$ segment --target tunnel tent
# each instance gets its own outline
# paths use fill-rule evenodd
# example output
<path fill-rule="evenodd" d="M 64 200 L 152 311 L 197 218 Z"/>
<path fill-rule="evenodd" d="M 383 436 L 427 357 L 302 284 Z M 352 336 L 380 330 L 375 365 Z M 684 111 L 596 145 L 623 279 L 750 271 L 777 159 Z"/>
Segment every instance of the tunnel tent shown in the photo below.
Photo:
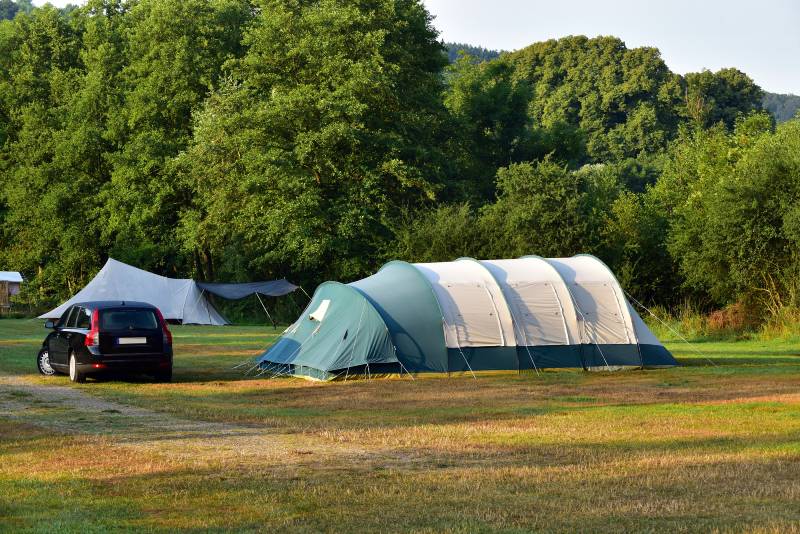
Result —
<path fill-rule="evenodd" d="M 39 317 L 46 319 L 58 319 L 72 305 L 80 302 L 108 300 L 148 302 L 159 308 L 165 319 L 186 324 L 209 325 L 225 325 L 229 323 L 216 309 L 207 297 L 207 292 L 217 294 L 227 298 L 234 298 L 225 295 L 243 294 L 242 298 L 254 292 L 269 291 L 266 295 L 286 294 L 298 287 L 284 280 L 269 282 L 258 282 L 246 284 L 208 284 L 214 292 L 191 279 L 174 279 L 155 274 L 109 258 L 105 265 L 89 283 L 71 298 L 59 306 Z"/>
<path fill-rule="evenodd" d="M 361 320 L 360 305 L 336 303 L 344 289 L 335 294 L 325 283 L 317 290 L 304 314 L 257 361 L 262 369 L 318 379 L 330 379 L 362 373 L 466 372 L 571 367 L 588 369 L 601 368 L 674 366 L 678 365 L 629 304 L 614 275 L 599 259 L 581 254 L 570 258 L 547 259 L 531 256 L 517 259 L 480 261 L 465 257 L 453 262 L 411 264 L 399 261 L 390 262 L 370 277 L 341 286 L 351 288 L 371 305 L 368 323 Z M 363 343 L 348 338 L 355 334 L 383 341 Z M 348 293 L 349 301 L 357 297 Z"/>

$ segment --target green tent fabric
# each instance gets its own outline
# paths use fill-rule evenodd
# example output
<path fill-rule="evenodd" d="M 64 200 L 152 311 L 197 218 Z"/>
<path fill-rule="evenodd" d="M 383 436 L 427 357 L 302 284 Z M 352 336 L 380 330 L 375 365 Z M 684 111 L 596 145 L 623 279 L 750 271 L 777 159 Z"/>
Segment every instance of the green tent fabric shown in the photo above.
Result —
<path fill-rule="evenodd" d="M 369 364 L 373 365 L 377 372 L 380 367 L 388 364 L 393 372 L 398 363 L 390 336 L 384 321 L 369 301 L 353 287 L 336 282 L 327 282 L 320 285 L 303 314 L 281 337 L 269 351 L 269 358 L 262 361 L 266 368 L 271 368 L 280 373 L 291 373 L 321 379 L 331 378 L 331 372 L 350 369 L 357 373 Z"/>
<path fill-rule="evenodd" d="M 543 258 L 532 256 L 511 260 L 476 260 L 466 257 L 453 262 L 418 264 L 392 260 L 371 277 L 347 284 L 328 282 L 320 285 L 300 318 L 284 332 L 280 339 L 257 359 L 263 371 L 326 380 L 362 374 L 411 373 L 441 373 L 558 368 L 667 367 L 678 363 L 650 331 L 628 302 L 613 273 L 597 257 L 581 255 L 570 258 Z"/>
<path fill-rule="evenodd" d="M 350 284 L 365 296 L 379 312 L 391 336 L 392 342 L 402 356 L 404 367 L 418 372 L 449 372 L 448 357 L 442 327 L 442 313 L 428 281 L 411 264 L 400 261 L 394 261 L 385 265 L 377 274 Z"/>

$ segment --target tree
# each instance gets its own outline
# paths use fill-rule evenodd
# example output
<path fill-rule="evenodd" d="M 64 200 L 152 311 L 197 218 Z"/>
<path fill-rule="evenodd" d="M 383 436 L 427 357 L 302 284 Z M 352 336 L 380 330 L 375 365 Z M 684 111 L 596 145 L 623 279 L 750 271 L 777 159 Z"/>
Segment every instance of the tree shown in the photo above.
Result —
<path fill-rule="evenodd" d="M 720 69 L 715 73 L 705 70 L 699 73 L 690 73 L 685 75 L 685 88 L 686 114 L 703 128 L 722 122 L 729 129 L 733 128 L 738 117 L 761 109 L 764 93 L 746 74 L 734 68 Z"/>
<path fill-rule="evenodd" d="M 487 49 L 480 46 L 476 46 L 464 43 L 455 43 L 450 42 L 444 43 L 447 53 L 449 62 L 454 63 L 464 55 L 468 56 L 471 62 L 476 63 L 496 59 L 504 52 L 500 51 Z"/>
<path fill-rule="evenodd" d="M 9 20 L 13 19 L 19 10 L 19 6 L 12 0 L 0 0 L 0 20 Z"/>
<path fill-rule="evenodd" d="M 672 150 L 662 178 L 657 185 L 660 200 L 671 220 L 668 246 L 689 286 L 707 292 L 715 304 L 722 305 L 741 300 L 756 300 L 775 309 L 787 303 L 795 305 L 797 262 L 795 224 L 795 207 L 800 199 L 800 129 L 790 121 L 773 134 L 772 118 L 763 112 L 738 119 L 733 132 L 728 133 L 722 124 L 711 130 L 687 132 Z"/>
<path fill-rule="evenodd" d="M 109 155 L 112 166 L 111 180 L 101 192 L 107 221 L 103 234 L 104 242 L 114 256 L 146 268 L 167 272 L 184 263 L 175 234 L 181 209 L 190 203 L 191 192 L 181 189 L 170 161 L 189 145 L 192 134 L 192 111 L 200 106 L 214 85 L 220 80 L 224 64 L 242 53 L 241 40 L 243 28 L 250 16 L 250 8 L 246 0 L 164 2 L 144 0 L 133 4 L 125 17 L 125 62 L 117 81 L 124 95 L 120 106 L 112 110 L 106 135 L 109 140 L 121 148 Z M 213 271 L 207 266 L 206 276 L 213 276 Z"/>
<path fill-rule="evenodd" d="M 195 141 L 180 159 L 185 181 L 196 191 L 194 206 L 183 214 L 184 234 L 192 237 L 195 246 L 220 258 L 224 236 L 209 229 L 227 224 L 229 235 L 236 235 L 250 272 L 269 273 L 291 270 L 301 278 L 354 278 L 376 267 L 376 251 L 390 238 L 389 224 L 401 214 L 403 208 L 432 201 L 445 182 L 440 125 L 447 119 L 441 100 L 443 66 L 447 62 L 424 7 L 417 0 L 371 1 L 322 0 L 314 3 L 272 0 L 259 3 L 259 14 L 244 37 L 247 53 L 236 65 L 232 79 L 218 90 L 196 118 Z M 195 233 L 187 226 L 205 220 L 204 231 Z"/>
<path fill-rule="evenodd" d="M 527 159 L 530 144 L 528 140 L 530 132 L 526 111 L 530 98 L 530 90 L 526 83 L 513 81 L 513 65 L 503 60 L 477 64 L 468 56 L 464 56 L 449 69 L 449 85 L 444 102 L 454 120 L 457 133 L 461 142 L 455 150 L 460 180 L 465 190 L 460 196 L 480 204 L 492 200 L 494 196 L 494 176 L 498 168 L 513 162 Z"/>
<path fill-rule="evenodd" d="M 478 217 L 468 203 L 440 205 L 433 209 L 426 209 L 408 213 L 398 220 L 393 229 L 394 239 L 388 243 L 383 255 L 385 260 L 400 259 L 412 262 L 428 262 L 451 261 L 456 258 L 465 256 L 484 257 L 484 249 L 487 241 Z"/>
<path fill-rule="evenodd" d="M 582 252 L 605 255 L 603 229 L 612 202 L 619 194 L 620 188 L 613 170 L 601 164 L 589 166 L 573 171 L 546 158 L 543 162 L 513 164 L 497 171 L 498 200 L 481 211 L 481 225 L 486 234 L 486 247 L 484 252 L 487 257 L 515 257 L 532 254 L 548 257 L 570 256 Z"/>
<path fill-rule="evenodd" d="M 778 94 L 765 92 L 762 103 L 762 107 L 773 115 L 777 123 L 781 123 L 795 118 L 800 110 L 800 96 L 792 94 Z"/>
<path fill-rule="evenodd" d="M 611 204 L 606 224 L 603 228 L 608 250 L 606 260 L 622 287 L 634 295 L 637 300 L 667 305 L 679 302 L 683 294 L 674 290 L 681 285 L 677 264 L 670 255 L 666 245 L 669 228 L 669 221 L 662 211 L 652 187 L 643 193 L 624 192 Z"/>
<path fill-rule="evenodd" d="M 76 209 L 80 214 L 87 198 L 81 177 L 74 174 L 72 155 L 64 144 L 72 97 L 78 90 L 82 72 L 78 52 L 82 29 L 65 18 L 55 8 L 47 7 L 25 14 L 17 14 L 3 43 L 8 61 L 0 71 L 0 95 L 8 119 L 1 159 L 4 163 L 1 205 L 5 205 L 3 248 L 0 252 L 4 263 L 15 265 L 19 270 L 37 275 L 37 283 L 30 286 L 29 298 L 34 301 L 72 289 L 83 274 L 93 250 L 92 244 L 80 227 L 85 221 L 72 219 Z M 38 286 L 42 293 L 33 294 Z"/>
<path fill-rule="evenodd" d="M 589 38 L 578 36 L 537 43 L 508 55 L 516 68 L 516 78 L 529 82 L 534 94 L 529 110 L 530 117 L 537 126 L 546 128 L 562 123 L 582 131 L 586 138 L 587 162 L 605 162 L 633 157 L 663 150 L 677 131 L 679 120 L 677 109 L 682 100 L 681 78 L 670 71 L 655 48 L 628 49 L 621 40 L 611 37 Z"/>

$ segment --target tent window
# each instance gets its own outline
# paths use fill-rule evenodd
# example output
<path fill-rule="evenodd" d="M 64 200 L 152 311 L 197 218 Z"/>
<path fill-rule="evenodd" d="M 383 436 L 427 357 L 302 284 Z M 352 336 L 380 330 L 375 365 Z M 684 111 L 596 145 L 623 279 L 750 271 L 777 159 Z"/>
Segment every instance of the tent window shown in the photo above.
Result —
<path fill-rule="evenodd" d="M 309 317 L 310 320 L 322 321 L 323 320 L 328 309 L 330 304 L 330 300 L 325 298 L 320 304 L 315 311 L 310 314 Z"/>

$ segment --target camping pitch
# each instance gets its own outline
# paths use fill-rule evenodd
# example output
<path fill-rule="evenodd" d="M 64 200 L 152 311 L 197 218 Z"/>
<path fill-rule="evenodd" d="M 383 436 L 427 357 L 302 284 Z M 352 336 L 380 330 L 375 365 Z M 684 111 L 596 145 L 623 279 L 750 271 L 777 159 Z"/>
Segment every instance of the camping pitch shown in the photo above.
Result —
<path fill-rule="evenodd" d="M 470 372 L 490 370 L 535 370 L 546 368 L 664 367 L 678 364 L 631 307 L 613 273 L 598 259 L 587 254 L 566 258 L 548 259 L 532 256 L 516 259 L 479 261 L 466 257 L 453 262 L 414 264 L 393 260 L 372 276 L 349 284 L 327 282 L 320 285 L 302 316 L 256 361 L 262 372 L 327 380 L 361 374 Z"/>
<path fill-rule="evenodd" d="M 126 264 L 110 258 L 95 277 L 80 291 L 67 301 L 56 308 L 40 316 L 40 318 L 58 319 L 68 307 L 75 303 L 102 300 L 119 300 L 148 302 L 159 308 L 166 319 L 187 324 L 210 325 L 224 325 L 229 323 L 214 307 L 207 298 L 206 293 L 212 293 L 227 299 L 240 299 L 250 295 L 281 296 L 299 288 L 285 280 L 236 284 L 221 284 L 196 282 L 191 279 L 173 279 L 158 275 Z"/>

